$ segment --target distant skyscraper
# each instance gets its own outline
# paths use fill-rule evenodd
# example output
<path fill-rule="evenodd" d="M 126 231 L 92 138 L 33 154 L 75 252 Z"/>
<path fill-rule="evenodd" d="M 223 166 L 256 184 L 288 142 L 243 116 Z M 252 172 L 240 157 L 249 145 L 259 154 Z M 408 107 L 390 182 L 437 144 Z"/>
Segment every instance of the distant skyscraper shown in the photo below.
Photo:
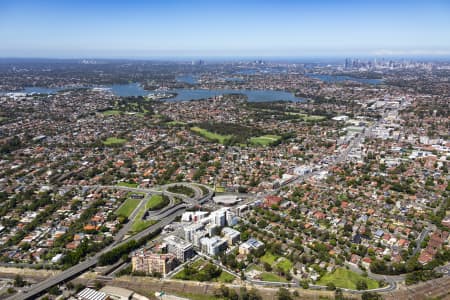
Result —
<path fill-rule="evenodd" d="M 345 69 L 349 69 L 350 67 L 350 59 L 348 58 L 345 59 L 345 63 L 344 67 Z"/>

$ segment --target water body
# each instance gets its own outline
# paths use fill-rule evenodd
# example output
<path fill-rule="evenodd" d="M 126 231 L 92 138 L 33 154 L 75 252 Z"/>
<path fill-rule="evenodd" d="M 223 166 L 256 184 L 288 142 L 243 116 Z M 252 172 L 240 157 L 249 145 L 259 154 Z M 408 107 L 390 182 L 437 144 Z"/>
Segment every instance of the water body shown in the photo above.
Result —
<path fill-rule="evenodd" d="M 2 94 L 13 93 L 17 93 L 36 94 L 55 94 L 59 91 L 64 90 L 64 88 L 54 88 L 36 87 L 26 87 L 22 90 L 18 91 L 0 91 L 0 95 Z"/>
<path fill-rule="evenodd" d="M 361 78 L 344 75 L 336 75 L 316 74 L 306 74 L 306 76 L 324 81 L 324 82 L 328 82 L 333 83 L 347 81 L 353 81 L 366 84 L 370 84 L 375 85 L 384 83 L 382 79 L 375 79 Z"/>
<path fill-rule="evenodd" d="M 64 89 L 65 88 L 53 88 L 35 87 L 25 87 L 24 91 L 22 92 L 29 94 L 33 93 L 42 94 L 54 94 Z"/>
<path fill-rule="evenodd" d="M 229 77 L 225 78 L 225 81 L 232 82 L 244 82 L 245 80 L 241 78 L 237 77 Z"/>
<path fill-rule="evenodd" d="M 303 98 L 295 97 L 294 94 L 288 92 L 267 90 L 243 90 L 221 89 L 208 90 L 204 89 L 173 89 L 165 92 L 170 93 L 177 93 L 176 97 L 165 100 L 168 101 L 184 101 L 205 99 L 225 94 L 233 94 L 240 93 L 245 95 L 248 97 L 248 101 L 253 102 L 258 102 L 285 101 L 300 102 L 305 100 Z M 110 88 L 113 93 L 118 96 L 145 96 L 153 92 L 144 90 L 140 84 L 136 83 L 131 83 L 129 84 L 118 84 L 107 86 L 105 88 Z"/>
<path fill-rule="evenodd" d="M 243 90 L 221 89 L 205 90 L 207 89 L 175 89 L 164 92 L 171 93 L 177 93 L 176 97 L 165 100 L 168 101 L 184 101 L 205 99 L 225 94 L 243 94 L 247 96 L 249 102 L 261 102 L 284 101 L 300 102 L 305 101 L 305 99 L 293 96 L 295 95 L 288 92 L 268 90 Z M 115 95 L 124 97 L 139 96 L 146 96 L 154 92 L 145 90 L 139 83 L 130 83 L 128 84 L 117 84 L 102 86 L 102 87 L 110 89 Z M 28 87 L 20 92 L 27 93 L 38 93 L 53 94 L 65 89 L 63 88 L 52 88 L 32 87 Z"/>
<path fill-rule="evenodd" d="M 189 84 L 194 84 L 198 83 L 198 79 L 195 77 L 191 75 L 184 75 L 182 76 L 177 76 L 175 81 Z"/>
<path fill-rule="evenodd" d="M 295 95 L 289 92 L 266 90 L 242 90 L 220 89 L 213 90 L 193 89 L 176 89 L 168 92 L 178 93 L 175 98 L 168 99 L 168 101 L 185 101 L 203 99 L 209 98 L 225 94 L 234 94 L 238 93 L 243 94 L 247 96 L 249 102 L 264 102 L 281 101 L 285 101 L 300 102 L 305 101 L 305 99 L 293 96 Z"/>
<path fill-rule="evenodd" d="M 115 95 L 124 97 L 139 96 L 145 96 L 152 92 L 144 90 L 142 86 L 138 83 L 130 83 L 128 84 L 116 84 L 103 86 L 106 88 L 109 88 Z"/>

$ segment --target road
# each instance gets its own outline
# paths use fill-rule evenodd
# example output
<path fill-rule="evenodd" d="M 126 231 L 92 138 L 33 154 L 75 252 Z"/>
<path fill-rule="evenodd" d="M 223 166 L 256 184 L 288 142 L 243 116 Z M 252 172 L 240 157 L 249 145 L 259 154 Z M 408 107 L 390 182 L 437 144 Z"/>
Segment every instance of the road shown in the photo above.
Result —
<path fill-rule="evenodd" d="M 199 187 L 189 183 L 176 183 L 163 186 L 158 189 L 152 189 L 136 188 L 117 186 L 90 186 L 93 188 L 111 188 L 135 192 L 141 192 L 146 193 L 146 201 L 151 194 L 165 194 L 172 197 L 177 196 L 190 205 L 182 205 L 173 207 L 154 217 L 160 221 L 156 224 L 151 226 L 139 233 L 132 236 L 127 239 L 120 241 L 128 230 L 122 229 L 115 242 L 95 255 L 55 276 L 32 286 L 24 291 L 13 296 L 9 299 L 15 299 L 22 300 L 34 298 L 49 288 L 60 283 L 70 279 L 96 265 L 100 256 L 114 247 L 119 246 L 131 240 L 137 240 L 168 225 L 185 211 L 187 207 L 197 205 L 212 196 L 212 191 L 208 186 L 209 194 L 203 195 L 202 191 Z M 352 140 L 344 151 L 330 162 L 328 166 L 307 174 L 297 177 L 291 184 L 302 181 L 323 171 L 347 159 L 350 152 L 355 146 L 360 144 L 363 139 L 370 133 L 374 125 L 367 129 L 361 134 Z M 195 193 L 195 197 L 190 198 L 185 195 L 171 193 L 166 190 L 170 187 L 175 185 L 184 185 L 190 187 Z M 142 206 L 145 201 L 142 201 L 140 205 L 133 211 L 132 216 L 136 217 L 138 210 Z M 386 290 L 395 289 L 395 284 L 379 289 L 379 291 L 386 289 Z M 319 286 L 316 288 L 324 288 Z M 359 292 L 357 291 L 349 291 L 352 292 Z"/>
<path fill-rule="evenodd" d="M 114 237 L 114 241 L 113 245 L 117 244 L 117 242 L 121 241 L 126 234 L 130 231 L 134 220 L 141 209 L 141 208 L 145 206 L 151 196 L 151 194 L 147 194 L 145 198 L 141 201 L 140 202 L 128 218 L 128 222 L 124 225 Z"/>
<path fill-rule="evenodd" d="M 430 231 L 429 230 L 428 228 L 425 228 L 421 233 L 416 241 L 416 246 L 414 250 L 412 255 L 410 256 L 414 256 L 420 251 L 421 247 L 421 244 Z"/>
<path fill-rule="evenodd" d="M 24 300 L 29 299 L 33 299 L 46 290 L 53 286 L 66 281 L 83 272 L 95 266 L 98 262 L 99 258 L 103 253 L 107 252 L 114 247 L 110 245 L 94 256 L 89 258 L 57 275 L 32 286 L 28 289 L 25 289 L 26 293 L 20 293 L 13 296 L 10 299 Z M 116 244 L 115 246 L 120 246 L 131 240 L 138 240 L 164 227 L 174 221 L 176 217 L 181 216 L 185 209 L 179 210 L 157 223 L 135 235 Z"/>
<path fill-rule="evenodd" d="M 53 277 L 36 284 L 8 298 L 12 300 L 19 300 L 34 299 L 43 292 L 52 287 L 68 280 L 82 273 L 96 265 L 101 255 L 116 247 L 124 244 L 131 240 L 137 241 L 142 238 L 162 228 L 171 223 L 185 211 L 188 205 L 181 205 L 169 210 L 160 216 L 159 222 L 136 234 L 124 240 L 117 238 L 115 242 L 105 248 L 94 256 L 90 257 L 85 260 Z M 110 186 L 93 186 L 93 188 L 111 188 L 120 189 L 138 192 L 143 192 L 147 194 L 146 199 L 148 200 L 150 193 L 162 193 L 162 191 L 158 191 L 154 189 L 146 189 Z M 190 199 L 190 203 L 196 203 L 201 202 L 205 199 L 212 196 L 212 190 L 208 188 L 209 192 L 207 195 L 199 194 L 195 193 L 197 197 Z M 135 218 L 139 210 L 135 209 L 131 215 Z M 188 198 L 184 195 L 175 194 L 182 199 Z M 120 234 L 123 236 L 128 231 L 121 230 Z M 142 207 L 146 201 L 142 201 L 139 207 Z M 185 183 L 181 183 L 184 185 L 189 185 Z M 132 219 L 130 218 L 130 224 Z"/>
<path fill-rule="evenodd" d="M 390 276 L 386 275 L 382 275 L 373 273 L 368 270 L 367 275 L 370 278 L 379 281 L 385 281 L 388 285 L 388 286 L 377 289 L 373 291 L 382 292 L 388 292 L 392 291 L 396 289 L 398 283 L 404 281 L 405 277 L 405 275 L 394 275 Z M 350 270 L 354 272 L 359 274 L 363 274 L 364 272 L 357 266 L 353 264 L 347 262 L 345 265 L 349 267 Z"/>

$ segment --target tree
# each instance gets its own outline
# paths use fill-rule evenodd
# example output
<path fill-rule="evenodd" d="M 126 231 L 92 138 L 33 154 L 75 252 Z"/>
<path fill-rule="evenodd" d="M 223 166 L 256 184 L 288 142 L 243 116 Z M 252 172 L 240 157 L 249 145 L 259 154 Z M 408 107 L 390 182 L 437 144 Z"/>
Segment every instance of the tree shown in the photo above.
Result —
<path fill-rule="evenodd" d="M 277 293 L 277 299 L 280 300 L 292 300 L 293 298 L 290 292 L 285 288 L 279 288 L 278 292 Z"/>
<path fill-rule="evenodd" d="M 17 274 L 14 279 L 14 286 L 17 287 L 22 287 L 26 285 L 26 281 L 22 278 L 23 277 Z"/>
<path fill-rule="evenodd" d="M 334 283 L 330 282 L 327 284 L 327 290 L 332 290 L 330 291 L 335 290 L 336 290 L 336 287 Z"/>
<path fill-rule="evenodd" d="M 335 290 L 335 300 L 343 300 L 346 298 L 344 298 L 342 290 L 338 288 L 338 289 Z"/>
<path fill-rule="evenodd" d="M 86 287 L 82 284 L 78 283 L 75 285 L 75 293 L 77 293 L 84 289 Z"/>
<path fill-rule="evenodd" d="M 239 300 L 239 296 L 235 290 L 233 289 L 229 289 L 229 293 L 228 298 L 230 300 Z"/>
<path fill-rule="evenodd" d="M 50 294 L 56 296 L 61 294 L 61 292 L 57 286 L 54 286 L 52 287 L 48 290 L 49 295 Z"/>
<path fill-rule="evenodd" d="M 380 300 L 382 299 L 381 295 L 377 294 L 378 293 L 368 292 L 364 292 L 362 295 L 362 300 Z"/>
<path fill-rule="evenodd" d="M 272 268 L 270 264 L 266 262 L 264 262 L 263 265 L 264 266 L 264 270 L 268 272 L 272 271 Z"/>
<path fill-rule="evenodd" d="M 358 280 L 358 283 L 357 281 L 356 286 L 357 290 L 367 290 L 368 287 L 366 281 L 361 279 L 362 280 Z"/>
<path fill-rule="evenodd" d="M 303 279 L 300 283 L 300 284 L 303 289 L 307 289 L 309 288 L 309 284 L 308 281 L 304 280 Z"/>
<path fill-rule="evenodd" d="M 102 282 L 98 281 L 95 282 L 95 287 L 97 290 L 101 289 L 104 285 Z"/>

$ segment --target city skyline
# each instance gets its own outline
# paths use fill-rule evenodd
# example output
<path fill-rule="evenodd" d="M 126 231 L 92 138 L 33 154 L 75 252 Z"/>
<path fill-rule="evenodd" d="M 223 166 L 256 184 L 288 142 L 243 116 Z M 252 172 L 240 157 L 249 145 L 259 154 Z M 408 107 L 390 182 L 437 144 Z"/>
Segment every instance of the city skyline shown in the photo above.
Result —
<path fill-rule="evenodd" d="M 37 4 L 30 1 L 1 1 L 0 6 L 0 39 L 8 42 L 0 44 L 0 57 L 112 58 L 193 57 L 288 57 L 395 56 L 450 56 L 450 40 L 445 38 L 450 26 L 450 4 L 443 1 L 374 1 L 361 3 L 356 1 L 321 1 L 315 4 L 304 1 L 247 1 L 243 4 L 236 1 L 218 2 L 196 1 L 187 3 L 179 1 L 132 1 L 125 4 L 118 1 L 98 1 L 91 3 L 86 1 L 68 2 L 44 1 Z"/>

